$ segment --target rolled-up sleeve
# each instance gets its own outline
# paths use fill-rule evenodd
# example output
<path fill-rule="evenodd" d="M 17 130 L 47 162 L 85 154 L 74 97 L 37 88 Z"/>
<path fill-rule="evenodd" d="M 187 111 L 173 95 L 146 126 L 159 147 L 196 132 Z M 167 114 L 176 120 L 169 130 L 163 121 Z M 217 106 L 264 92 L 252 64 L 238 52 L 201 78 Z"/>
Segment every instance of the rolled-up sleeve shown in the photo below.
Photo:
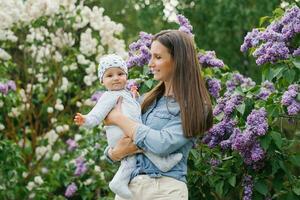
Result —
<path fill-rule="evenodd" d="M 160 156 L 166 156 L 174 152 L 180 148 L 188 142 L 189 142 L 189 139 L 185 137 L 183 133 L 181 120 L 179 115 L 172 119 L 160 130 L 151 129 L 151 128 L 147 126 L 142 124 L 138 125 L 137 129 L 136 129 L 134 141 L 137 146 L 145 151 L 149 151 Z"/>

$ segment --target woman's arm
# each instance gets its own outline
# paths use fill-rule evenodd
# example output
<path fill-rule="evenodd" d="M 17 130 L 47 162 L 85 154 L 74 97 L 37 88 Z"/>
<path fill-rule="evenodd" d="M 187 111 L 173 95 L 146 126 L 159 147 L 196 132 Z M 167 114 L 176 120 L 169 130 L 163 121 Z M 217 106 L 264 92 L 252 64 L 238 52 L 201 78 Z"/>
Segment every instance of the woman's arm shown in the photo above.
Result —
<path fill-rule="evenodd" d="M 105 124 L 110 125 L 112 124 L 117 126 L 122 129 L 125 135 L 132 139 L 135 137 L 135 132 L 139 123 L 136 122 L 132 120 L 123 114 L 121 110 L 121 103 L 123 98 L 121 97 L 119 97 L 119 98 L 115 107 L 115 108 L 110 111 L 105 120 Z"/>
<path fill-rule="evenodd" d="M 134 142 L 137 146 L 145 151 L 149 151 L 160 156 L 166 156 L 173 152 L 177 150 L 185 144 L 190 141 L 189 139 L 184 136 L 181 122 L 180 113 L 172 119 L 165 125 L 163 129 L 159 130 L 152 129 L 145 125 L 137 123 L 125 116 L 121 113 L 120 102 L 119 98 L 117 105 L 109 114 L 107 118 L 107 122 L 114 124 L 120 127 L 124 132 L 124 134 L 133 139 Z"/>

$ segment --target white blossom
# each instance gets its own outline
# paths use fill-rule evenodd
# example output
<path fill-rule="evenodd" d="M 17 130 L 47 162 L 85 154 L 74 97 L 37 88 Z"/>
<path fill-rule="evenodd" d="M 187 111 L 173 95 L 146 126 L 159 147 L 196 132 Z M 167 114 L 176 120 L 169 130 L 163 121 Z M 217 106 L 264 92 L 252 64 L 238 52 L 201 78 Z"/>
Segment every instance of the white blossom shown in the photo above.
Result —
<path fill-rule="evenodd" d="M 76 142 L 80 141 L 82 139 L 82 135 L 78 134 L 75 134 L 74 138 Z"/>
<path fill-rule="evenodd" d="M 30 192 L 35 186 L 36 186 L 34 182 L 30 181 L 30 183 L 29 181 L 26 187 Z"/>
<path fill-rule="evenodd" d="M 35 151 L 37 159 L 38 160 L 47 152 L 47 148 L 44 146 L 40 146 L 36 148 Z"/>
<path fill-rule="evenodd" d="M 0 124 L 0 130 L 4 130 L 5 128 L 5 127 L 1 122 Z"/>
<path fill-rule="evenodd" d="M 92 180 L 94 179 L 90 178 L 84 181 L 84 185 L 88 186 L 89 185 L 94 181 Z"/>
<path fill-rule="evenodd" d="M 48 107 L 47 110 L 48 113 L 53 113 L 54 110 L 53 107 Z"/>
<path fill-rule="evenodd" d="M 60 154 L 59 153 L 55 153 L 52 159 L 52 160 L 56 162 L 57 161 L 60 159 Z"/>
<path fill-rule="evenodd" d="M 76 104 L 77 107 L 81 107 L 82 105 L 83 104 L 79 101 L 77 101 Z"/>
<path fill-rule="evenodd" d="M 4 60 L 8 60 L 12 58 L 11 57 L 4 49 L 0 48 L 0 59 Z"/>
<path fill-rule="evenodd" d="M 34 182 L 38 184 L 38 185 L 42 185 L 43 184 L 43 180 L 42 180 L 41 176 L 37 176 L 34 178 Z"/>
<path fill-rule="evenodd" d="M 59 137 L 57 133 L 56 135 L 55 129 L 54 131 L 53 129 L 49 131 L 45 134 L 44 139 L 47 139 L 48 140 L 48 144 L 51 145 L 53 145 Z"/>

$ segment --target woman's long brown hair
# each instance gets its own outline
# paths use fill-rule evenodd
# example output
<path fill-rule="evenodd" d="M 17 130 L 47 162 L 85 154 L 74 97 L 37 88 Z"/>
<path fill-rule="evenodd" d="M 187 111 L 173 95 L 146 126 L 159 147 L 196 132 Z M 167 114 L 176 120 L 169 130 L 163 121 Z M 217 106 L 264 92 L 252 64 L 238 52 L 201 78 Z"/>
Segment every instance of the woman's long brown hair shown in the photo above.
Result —
<path fill-rule="evenodd" d="M 174 61 L 173 74 L 171 80 L 172 87 L 176 101 L 179 103 L 182 123 L 183 130 L 185 137 L 191 137 L 200 136 L 212 126 L 212 109 L 210 97 L 201 74 L 201 67 L 198 61 L 196 53 L 195 46 L 193 39 L 187 34 L 177 30 L 167 30 L 159 33 L 154 36 L 153 41 L 157 41 L 166 47 L 167 47 Z M 162 96 L 165 91 L 165 86 L 163 82 L 160 82 L 157 86 L 147 93 L 142 104 L 142 112 L 144 113 L 154 100 Z"/>

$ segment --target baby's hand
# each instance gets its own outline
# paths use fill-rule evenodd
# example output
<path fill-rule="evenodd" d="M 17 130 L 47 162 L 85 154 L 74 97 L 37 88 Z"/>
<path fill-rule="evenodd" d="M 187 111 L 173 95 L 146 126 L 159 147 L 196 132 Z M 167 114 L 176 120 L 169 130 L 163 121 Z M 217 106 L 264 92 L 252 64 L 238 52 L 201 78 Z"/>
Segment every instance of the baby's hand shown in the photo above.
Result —
<path fill-rule="evenodd" d="M 76 113 L 75 118 L 74 116 L 74 120 L 75 124 L 80 126 L 85 123 L 85 117 L 80 113 Z"/>

